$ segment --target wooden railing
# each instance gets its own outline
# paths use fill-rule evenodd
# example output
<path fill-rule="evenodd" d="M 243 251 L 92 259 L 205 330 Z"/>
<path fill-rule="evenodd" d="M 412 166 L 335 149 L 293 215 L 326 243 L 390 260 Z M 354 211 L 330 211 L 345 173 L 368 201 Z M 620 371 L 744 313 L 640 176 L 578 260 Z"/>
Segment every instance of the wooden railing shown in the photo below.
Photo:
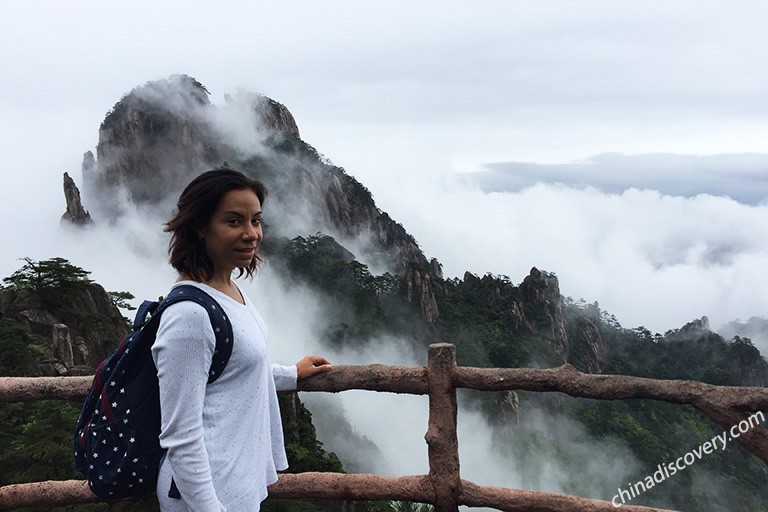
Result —
<path fill-rule="evenodd" d="M 277 498 L 372 500 L 398 500 L 433 504 L 437 512 L 456 512 L 459 506 L 488 507 L 511 512 L 561 512 L 616 511 L 611 502 L 553 493 L 483 486 L 461 479 L 458 449 L 456 388 L 468 388 L 485 391 L 514 390 L 562 392 L 574 397 L 611 400 L 644 398 L 691 405 L 725 428 L 729 428 L 756 411 L 768 411 L 768 389 L 759 388 L 714 386 L 698 382 L 661 380 L 622 376 L 584 374 L 569 365 L 551 369 L 491 369 L 460 367 L 456 366 L 454 345 L 434 344 L 429 347 L 428 365 L 424 367 L 403 367 L 378 365 L 356 366 L 334 366 L 333 370 L 299 382 L 299 390 L 334 392 L 356 389 L 424 395 L 429 395 L 429 418 L 425 439 L 428 445 L 429 473 L 424 475 L 392 477 L 364 474 L 312 473 L 280 475 L 278 482 L 269 487 L 269 496 Z M 49 481 L 0 486 L 0 510 L 37 506 L 58 506 L 102 501 L 90 492 L 85 481 Z M 81 400 L 87 392 L 92 377 L 0 377 L 0 403 L 48 399 Z M 758 426 L 741 435 L 737 441 L 768 464 L 768 429 Z M 671 512 L 655 508 L 622 505 L 622 510 L 634 512 Z M 127 510 L 133 502 L 123 501 L 108 504 L 109 511 Z"/>

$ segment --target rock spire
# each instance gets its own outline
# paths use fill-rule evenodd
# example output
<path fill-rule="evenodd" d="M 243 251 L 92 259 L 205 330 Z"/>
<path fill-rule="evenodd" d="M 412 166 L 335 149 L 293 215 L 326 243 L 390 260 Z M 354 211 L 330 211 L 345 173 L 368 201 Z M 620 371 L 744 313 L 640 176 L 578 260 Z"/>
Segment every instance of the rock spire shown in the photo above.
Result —
<path fill-rule="evenodd" d="M 69 176 L 67 172 L 64 172 L 63 179 L 63 185 L 66 202 L 66 211 L 62 216 L 60 221 L 71 223 L 77 225 L 91 224 L 92 220 L 88 211 L 83 208 L 80 196 L 80 192 L 73 179 Z"/>

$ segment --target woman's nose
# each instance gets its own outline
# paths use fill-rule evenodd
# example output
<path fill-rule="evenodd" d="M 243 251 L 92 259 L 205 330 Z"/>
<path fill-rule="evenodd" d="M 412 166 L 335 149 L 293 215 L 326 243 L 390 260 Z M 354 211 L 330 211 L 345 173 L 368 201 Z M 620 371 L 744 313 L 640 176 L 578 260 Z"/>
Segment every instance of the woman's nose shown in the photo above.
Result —
<path fill-rule="evenodd" d="M 242 238 L 246 240 L 252 240 L 257 238 L 258 237 L 258 233 L 257 228 L 251 225 L 250 225 L 245 228 L 242 235 Z"/>

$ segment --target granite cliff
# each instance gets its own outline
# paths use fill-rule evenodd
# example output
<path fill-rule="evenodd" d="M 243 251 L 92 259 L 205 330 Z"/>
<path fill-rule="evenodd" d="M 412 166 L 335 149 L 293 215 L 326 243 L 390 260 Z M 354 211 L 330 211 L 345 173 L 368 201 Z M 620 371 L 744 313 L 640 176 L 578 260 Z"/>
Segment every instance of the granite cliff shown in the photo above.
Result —
<path fill-rule="evenodd" d="M 100 127 L 96 156 L 86 152 L 83 164 L 84 195 L 97 221 L 112 221 L 131 208 L 155 209 L 167 217 L 181 188 L 197 173 L 225 164 L 261 179 L 268 187 L 269 238 L 304 236 L 315 233 L 327 233 L 367 263 L 391 271 L 402 279 L 403 295 L 416 307 L 436 339 L 451 335 L 441 316 L 440 302 L 453 291 L 443 278 L 440 262 L 426 257 L 406 229 L 377 207 L 370 192 L 341 168 L 326 161 L 313 147 L 301 139 L 296 119 L 284 105 L 262 95 L 241 91 L 227 96 L 223 107 L 212 104 L 208 90 L 191 76 L 179 75 L 141 85 L 124 96 L 108 114 Z M 587 322 L 566 326 L 557 277 L 534 268 L 518 288 L 509 284 L 487 291 L 486 303 L 489 308 L 498 307 L 501 296 L 513 294 L 515 299 L 507 305 L 509 335 L 535 334 L 549 341 L 561 361 L 568 361 L 575 349 L 589 351 L 589 370 L 600 371 L 605 361 L 605 346 L 598 331 Z M 483 279 L 467 274 L 464 279 L 468 286 Z"/>
<path fill-rule="evenodd" d="M 128 331 L 128 323 L 102 286 L 96 283 L 87 283 L 59 294 L 57 289 L 44 290 L 0 288 L 0 318 L 10 319 L 21 324 L 28 333 L 36 337 L 47 349 L 42 355 L 38 370 L 38 375 L 91 375 L 94 369 L 115 347 Z"/>
<path fill-rule="evenodd" d="M 262 95 L 240 91 L 235 95 L 226 97 L 226 104 L 220 107 L 213 105 L 204 86 L 190 77 L 181 75 L 141 85 L 124 96 L 107 115 L 100 128 L 96 159 L 87 152 L 83 166 L 84 196 L 103 220 L 119 217 L 125 208 L 159 208 L 164 214 L 172 210 L 174 201 L 185 184 L 202 171 L 226 164 L 260 179 L 268 187 L 270 227 L 279 237 L 324 231 L 341 240 L 366 240 L 366 256 L 377 263 L 402 273 L 409 267 L 427 268 L 429 264 L 416 243 L 403 227 L 377 208 L 369 191 L 341 168 L 327 163 L 314 148 L 300 139 L 298 127 L 291 113 L 281 104 Z M 115 202 L 114 197 L 123 197 L 125 201 Z"/>

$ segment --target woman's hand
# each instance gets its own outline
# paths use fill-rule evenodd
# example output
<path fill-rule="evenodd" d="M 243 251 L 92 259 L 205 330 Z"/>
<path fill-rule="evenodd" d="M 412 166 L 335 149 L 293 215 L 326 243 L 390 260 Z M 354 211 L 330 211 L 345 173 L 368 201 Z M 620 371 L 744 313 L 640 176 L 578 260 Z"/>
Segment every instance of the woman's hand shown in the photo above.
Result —
<path fill-rule="evenodd" d="M 314 355 L 305 357 L 296 363 L 297 371 L 297 379 L 300 380 L 322 372 L 326 372 L 332 369 L 331 363 L 323 357 Z"/>

